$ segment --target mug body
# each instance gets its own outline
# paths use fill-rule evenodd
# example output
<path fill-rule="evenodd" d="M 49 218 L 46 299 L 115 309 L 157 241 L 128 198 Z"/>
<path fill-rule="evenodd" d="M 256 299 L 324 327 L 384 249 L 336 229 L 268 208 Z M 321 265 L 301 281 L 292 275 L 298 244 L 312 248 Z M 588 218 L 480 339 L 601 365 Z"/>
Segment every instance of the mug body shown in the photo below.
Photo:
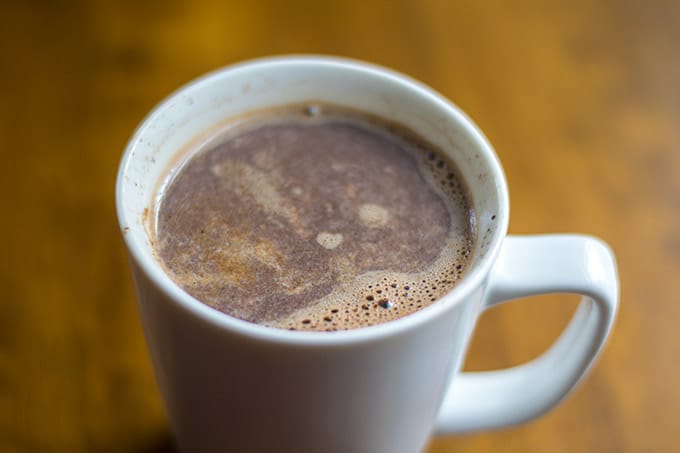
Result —
<path fill-rule="evenodd" d="M 490 145 L 470 120 L 443 97 L 410 78 L 370 64 L 330 57 L 280 57 L 253 61 L 215 71 L 178 90 L 151 112 L 130 140 L 122 160 L 117 183 L 117 205 L 119 221 L 129 253 L 144 332 L 157 379 L 177 442 L 184 451 L 413 452 L 422 449 L 431 433 L 445 391 L 459 370 L 484 299 L 489 273 L 506 233 L 508 218 L 507 188 L 501 167 Z M 439 148 L 454 161 L 466 186 L 473 210 L 476 238 L 467 271 L 453 290 L 439 300 L 407 317 L 375 326 L 339 332 L 293 332 L 256 325 L 222 314 L 186 294 L 164 273 L 154 254 L 154 212 L 159 192 L 190 149 L 230 119 L 268 108 L 314 101 L 339 105 L 371 113 L 409 128 Z"/>

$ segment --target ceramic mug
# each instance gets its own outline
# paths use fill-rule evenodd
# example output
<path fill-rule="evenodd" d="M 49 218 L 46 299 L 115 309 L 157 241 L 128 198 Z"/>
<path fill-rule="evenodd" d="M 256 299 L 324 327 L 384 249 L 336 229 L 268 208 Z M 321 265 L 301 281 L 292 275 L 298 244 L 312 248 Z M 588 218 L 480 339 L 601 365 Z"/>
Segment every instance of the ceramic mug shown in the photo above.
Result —
<path fill-rule="evenodd" d="M 117 214 L 130 259 L 141 319 L 155 374 L 179 448 L 188 452 L 232 451 L 237 452 L 416 452 L 423 449 L 431 435 L 488 430 L 528 421 L 553 407 L 582 379 L 599 354 L 613 325 L 618 302 L 618 281 L 614 255 L 604 243 L 592 237 L 576 235 L 508 236 L 508 190 L 500 163 L 490 144 L 470 119 L 441 95 L 404 75 L 366 63 L 337 58 L 306 56 L 261 59 L 231 66 L 206 75 L 175 92 L 152 111 L 131 138 L 121 162 L 116 187 Z M 326 102 L 365 111 L 406 126 L 446 152 L 456 163 L 469 190 L 478 234 L 467 271 L 457 285 L 438 301 L 404 318 L 370 327 L 338 332 L 299 332 L 274 329 L 236 319 L 215 310 L 188 295 L 165 274 L 154 256 L 152 239 L 153 213 L 159 186 L 190 143 L 221 122 L 257 110 L 312 100 Z M 553 292 L 582 293 L 580 308 L 555 344 L 537 359 L 513 368 L 487 372 L 460 372 L 464 356 L 480 313 L 509 299 Z"/>

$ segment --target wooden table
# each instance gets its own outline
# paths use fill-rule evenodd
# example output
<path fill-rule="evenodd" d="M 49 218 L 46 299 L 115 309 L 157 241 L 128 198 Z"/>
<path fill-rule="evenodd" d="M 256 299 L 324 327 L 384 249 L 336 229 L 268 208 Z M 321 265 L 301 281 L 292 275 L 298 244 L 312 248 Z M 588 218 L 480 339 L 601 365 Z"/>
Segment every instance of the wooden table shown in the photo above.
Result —
<path fill-rule="evenodd" d="M 586 232 L 605 238 L 618 254 L 621 282 L 621 310 L 613 336 L 590 378 L 555 411 L 527 425 L 491 433 L 433 440 L 427 452 L 677 452 L 680 405 L 680 341 L 677 331 L 680 314 L 680 18 L 678 2 L 609 1 L 581 2 L 322 1 L 211 2 L 207 1 L 92 2 L 85 1 L 5 2 L 0 8 L 0 145 L 4 175 L 0 176 L 2 257 L 0 264 L 0 452 L 66 451 L 125 452 L 174 451 L 141 333 L 125 253 L 115 219 L 113 186 L 119 158 L 131 132 L 150 108 L 173 89 L 208 70 L 243 59 L 278 53 L 325 53 L 345 55 L 393 67 L 426 82 L 461 106 L 485 131 L 503 161 L 511 189 L 513 233 Z M 564 325 L 575 307 L 574 296 L 542 297 L 498 307 L 482 318 L 466 367 L 485 370 L 519 363 L 541 352 Z"/>

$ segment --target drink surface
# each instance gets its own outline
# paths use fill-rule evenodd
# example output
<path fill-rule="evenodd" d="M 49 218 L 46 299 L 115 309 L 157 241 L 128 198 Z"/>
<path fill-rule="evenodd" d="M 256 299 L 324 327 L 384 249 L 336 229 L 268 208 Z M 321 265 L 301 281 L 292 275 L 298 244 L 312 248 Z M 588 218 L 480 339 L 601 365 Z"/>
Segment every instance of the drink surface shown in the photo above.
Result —
<path fill-rule="evenodd" d="M 169 275 L 184 290 L 198 300 L 229 315 L 255 323 L 283 329 L 330 331 L 364 327 L 403 317 L 430 304 L 453 288 L 464 272 L 474 239 L 474 218 L 463 183 L 449 158 L 409 131 L 362 113 L 321 104 L 310 106 L 296 105 L 264 112 L 226 126 L 220 134 L 193 152 L 162 191 L 156 215 L 156 253 Z"/>

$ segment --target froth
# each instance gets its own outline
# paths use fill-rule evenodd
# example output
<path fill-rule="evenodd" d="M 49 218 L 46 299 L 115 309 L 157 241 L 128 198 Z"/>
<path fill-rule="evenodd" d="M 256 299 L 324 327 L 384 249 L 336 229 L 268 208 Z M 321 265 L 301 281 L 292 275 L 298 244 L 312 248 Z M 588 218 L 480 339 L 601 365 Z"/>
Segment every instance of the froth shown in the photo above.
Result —
<path fill-rule="evenodd" d="M 250 123 L 249 128 L 229 132 L 191 157 L 163 192 L 157 215 L 157 253 L 170 276 L 187 292 L 208 305 L 241 319 L 281 329 L 329 331 L 365 327 L 403 317 L 433 303 L 451 290 L 464 273 L 474 238 L 473 217 L 456 169 L 443 154 L 409 132 L 360 113 L 317 104 L 271 112 Z"/>
<path fill-rule="evenodd" d="M 316 241 L 322 246 L 327 249 L 331 250 L 336 248 L 342 243 L 343 239 L 343 235 L 339 233 L 334 234 L 326 232 L 320 232 L 316 237 Z"/>
<path fill-rule="evenodd" d="M 385 226 L 388 222 L 389 218 L 389 214 L 388 210 L 376 204 L 367 203 L 359 206 L 359 218 L 365 226 L 373 228 Z"/>
<path fill-rule="evenodd" d="M 464 270 L 463 260 L 454 258 L 461 256 L 461 246 L 465 257 L 469 254 L 469 244 L 455 241 L 449 242 L 436 262 L 425 271 L 418 273 L 398 273 L 386 271 L 371 272 L 357 277 L 355 281 L 335 290 L 329 295 L 319 300 L 315 305 L 307 307 L 285 317 L 264 323 L 271 327 L 294 330 L 333 331 L 360 328 L 390 321 L 403 317 L 431 304 L 449 292 L 462 275 Z"/>

